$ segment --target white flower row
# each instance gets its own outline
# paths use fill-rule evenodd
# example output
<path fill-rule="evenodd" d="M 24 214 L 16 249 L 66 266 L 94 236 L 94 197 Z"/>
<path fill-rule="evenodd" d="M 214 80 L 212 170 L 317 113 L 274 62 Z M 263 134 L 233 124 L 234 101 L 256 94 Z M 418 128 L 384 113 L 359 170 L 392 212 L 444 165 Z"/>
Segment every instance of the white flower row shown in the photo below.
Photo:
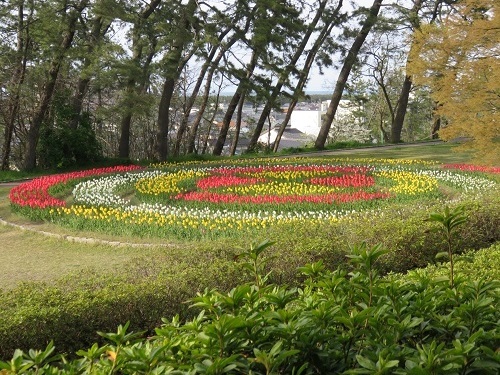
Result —
<path fill-rule="evenodd" d="M 151 170 L 138 173 L 129 173 L 107 176 L 94 179 L 82 182 L 76 185 L 72 192 L 75 202 L 78 203 L 94 206 L 103 206 L 118 207 L 127 206 L 130 202 L 127 200 L 120 197 L 116 192 L 129 186 L 142 178 L 152 178 L 166 173 L 156 170 Z"/>
<path fill-rule="evenodd" d="M 136 212 L 155 213 L 166 216 L 186 217 L 200 219 L 221 219 L 228 218 L 240 220 L 248 220 L 257 219 L 261 220 L 271 218 L 275 220 L 309 220 L 313 219 L 326 220 L 330 220 L 340 218 L 351 214 L 355 212 L 354 210 L 310 211 L 305 212 L 295 211 L 283 212 L 285 211 L 266 211 L 250 212 L 245 210 L 235 211 L 225 209 L 221 210 L 215 210 L 208 208 L 191 208 L 183 206 L 175 206 L 165 205 L 158 203 L 153 204 L 144 203 L 137 205 L 130 205 L 124 208 L 125 211 Z"/>
<path fill-rule="evenodd" d="M 444 182 L 461 189 L 466 193 L 484 191 L 498 187 L 497 186 L 496 182 L 486 178 L 475 175 L 466 174 L 449 170 L 437 169 L 415 169 L 414 167 L 401 165 L 402 166 L 385 166 L 373 166 L 375 171 L 393 172 L 398 171 L 409 171 L 419 175 L 424 175 Z"/>
<path fill-rule="evenodd" d="M 450 184 L 454 186 L 462 189 L 466 192 L 477 191 L 483 191 L 495 188 L 498 185 L 493 181 L 483 177 L 475 176 L 453 172 L 448 170 L 423 170 L 419 173 L 425 175 L 432 177 Z"/>

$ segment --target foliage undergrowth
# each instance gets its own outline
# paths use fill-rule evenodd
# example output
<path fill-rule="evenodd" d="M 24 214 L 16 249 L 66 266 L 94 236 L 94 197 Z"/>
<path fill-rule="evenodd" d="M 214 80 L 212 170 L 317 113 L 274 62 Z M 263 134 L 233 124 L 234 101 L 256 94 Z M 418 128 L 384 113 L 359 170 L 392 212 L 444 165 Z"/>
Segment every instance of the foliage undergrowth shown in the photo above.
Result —
<path fill-rule="evenodd" d="M 228 292 L 212 289 L 200 293 L 189 302 L 196 315 L 186 321 L 177 316 L 165 320 L 147 339 L 144 332 L 129 332 L 130 324 L 120 325 L 115 332 L 99 332 L 104 341 L 77 351 L 78 359 L 69 360 L 57 354 L 52 341 L 43 350 L 15 351 L 10 361 L 0 362 L 3 373 L 72 374 L 239 374 L 320 374 L 331 373 L 356 374 L 497 374 L 500 369 L 498 347 L 500 343 L 498 324 L 500 313 L 498 309 L 500 285 L 498 279 L 475 277 L 471 279 L 458 267 L 455 283 L 451 288 L 448 276 L 436 277 L 425 270 L 383 278 L 376 266 L 377 262 L 388 251 L 379 245 L 371 247 L 363 243 L 353 247 L 348 255 L 350 268 L 340 267 L 331 272 L 320 261 L 300 268 L 304 281 L 296 287 L 270 283 L 264 251 L 269 244 L 262 243 L 239 255 L 250 282 L 240 284 Z M 497 246 L 483 251 L 491 258 L 499 260 L 500 248 Z"/>
<path fill-rule="evenodd" d="M 434 224 L 427 221 L 430 211 L 441 211 L 440 205 L 419 208 L 394 205 L 390 212 L 374 212 L 370 215 L 361 215 L 336 223 L 318 225 L 298 226 L 293 228 L 281 227 L 270 228 L 266 233 L 266 238 L 281 238 L 273 252 L 276 256 L 272 263 L 276 281 L 289 282 L 287 269 L 309 262 L 323 260 L 329 269 L 333 269 L 343 262 L 345 254 L 349 251 L 350 244 L 364 242 L 371 246 L 381 244 L 390 251 L 379 259 L 379 267 L 382 272 L 401 272 L 435 263 L 437 254 L 446 250 L 447 242 L 440 234 L 432 231 Z M 478 200 L 464 201 L 460 203 L 467 214 L 467 221 L 457 228 L 453 246 L 456 253 L 461 253 L 469 249 L 479 249 L 487 247 L 500 240 L 500 197 L 491 196 Z"/>
<path fill-rule="evenodd" d="M 237 243 L 242 245 L 248 240 L 242 237 L 239 241 L 219 239 L 218 243 L 201 242 L 179 250 L 170 249 L 164 255 L 149 259 L 139 259 L 133 266 L 118 270 L 118 275 L 99 275 L 87 271 L 70 277 L 53 285 L 25 284 L 16 289 L 1 294 L 2 304 L 0 311 L 0 358 L 11 356 L 15 348 L 43 347 L 52 339 L 60 350 L 71 353 L 97 340 L 96 331 L 109 331 L 125 321 L 130 321 L 134 330 L 151 330 L 159 324 L 161 318 L 179 313 L 185 318 L 190 314 L 183 302 L 205 288 L 217 287 L 220 291 L 228 290 L 242 281 L 241 263 L 235 259 Z M 376 214 L 329 225 L 296 227 L 292 230 L 285 227 L 273 227 L 264 232 L 265 238 L 280 238 L 272 249 L 272 256 L 266 265 L 269 272 L 268 282 L 279 285 L 297 285 L 302 279 L 297 270 L 301 265 L 321 261 L 327 269 L 332 270 L 344 264 L 352 243 L 366 242 L 370 248 L 380 243 L 387 251 L 377 261 L 376 267 L 380 273 L 399 272 L 436 263 L 435 255 L 447 249 L 447 243 L 442 236 L 431 231 L 434 224 L 427 221 L 429 210 L 418 211 L 402 206 L 394 209 L 391 214 L 381 217 Z M 489 197 L 479 201 L 461 202 L 467 214 L 467 221 L 457 228 L 453 252 L 458 255 L 469 249 L 481 249 L 500 240 L 500 213 L 498 209 L 498 197 Z"/>
<path fill-rule="evenodd" d="M 77 273 L 73 273 L 53 283 L 24 283 L 12 290 L 1 292 L 2 306 L 0 310 L 0 359 L 10 356 L 16 348 L 40 348 L 53 339 L 58 348 L 70 353 L 89 345 L 98 339 L 96 332 L 102 330 L 114 330 L 118 324 L 129 320 L 134 329 L 151 330 L 162 322 L 160 318 L 177 314 L 189 316 L 185 302 L 194 295 L 205 288 L 231 288 L 243 281 L 240 268 L 233 260 L 234 254 L 213 249 L 212 251 L 200 251 L 195 254 L 181 256 L 173 250 L 150 259 L 144 257 L 138 258 L 122 268 L 119 273 L 100 274 L 92 270 L 83 270 Z"/>
<path fill-rule="evenodd" d="M 25 284 L 12 291 L 1 294 L 3 309 L 0 313 L 0 357 L 14 359 L 2 365 L 6 370 L 29 368 L 39 372 L 56 373 L 64 364 L 52 367 L 46 363 L 53 353 L 52 339 L 57 349 L 72 358 L 77 350 L 99 342 L 88 351 L 80 351 L 81 361 L 67 363 L 74 373 L 131 373 L 135 372 L 178 373 L 329 373 L 334 372 L 357 373 L 487 373 L 498 368 L 490 364 L 495 355 L 488 343 L 498 344 L 498 333 L 490 322 L 499 316 L 489 308 L 498 302 L 498 281 L 481 281 L 474 276 L 472 282 L 459 275 L 460 253 L 489 246 L 500 240 L 500 196 L 482 194 L 461 201 L 446 200 L 452 210 L 459 204 L 467 214 L 467 220 L 453 228 L 454 241 L 433 232 L 434 223 L 427 221 L 430 211 L 441 211 L 442 202 L 432 197 L 409 205 L 406 198 L 377 209 L 355 212 L 339 221 L 302 223 L 298 225 L 274 225 L 256 230 L 217 234 L 217 242 L 209 249 L 190 247 L 177 253 L 142 261 L 114 275 L 98 275 L 87 271 L 51 285 Z M 386 280 L 379 276 L 389 272 L 402 272 L 436 262 L 435 256 L 444 250 L 455 263 L 457 276 L 434 278 L 417 274 L 410 282 L 403 281 L 410 277 L 391 274 Z M 164 236 L 170 227 L 113 222 L 102 230 L 138 236 Z M 279 238 L 269 257 L 262 244 L 239 256 L 234 248 L 252 238 Z M 171 317 L 181 315 L 155 332 L 160 337 L 145 341 L 127 333 L 128 328 L 153 334 L 162 317 Z M 72 185 L 52 187 L 51 194 L 66 199 Z M 18 207 L 28 215 L 51 216 L 50 211 Z M 174 228 L 172 235 L 193 240 L 192 232 Z M 114 334 L 95 335 L 97 331 L 109 332 L 126 321 L 131 322 Z M 84 221 L 67 222 L 74 229 L 88 229 Z M 15 348 L 27 349 L 47 347 L 43 352 L 14 352 Z M 253 282 L 244 284 L 244 269 L 251 272 Z M 200 292 L 191 310 L 184 302 Z M 207 242 L 210 232 L 194 239 Z M 305 263 L 311 264 L 298 273 L 297 269 Z M 471 311 L 460 307 L 471 305 Z"/>
<path fill-rule="evenodd" d="M 10 170 L 6 171 L 0 170 L 0 182 L 5 182 L 18 181 L 52 174 L 75 171 L 76 170 L 81 170 L 83 166 L 73 166 L 69 167 L 49 168 L 43 168 L 39 167 L 31 171 Z M 103 158 L 102 160 L 88 164 L 84 166 L 90 166 L 94 168 L 118 166 L 119 165 L 127 165 L 131 163 L 129 159 L 113 158 Z M 146 161 L 145 165 L 149 164 Z"/>

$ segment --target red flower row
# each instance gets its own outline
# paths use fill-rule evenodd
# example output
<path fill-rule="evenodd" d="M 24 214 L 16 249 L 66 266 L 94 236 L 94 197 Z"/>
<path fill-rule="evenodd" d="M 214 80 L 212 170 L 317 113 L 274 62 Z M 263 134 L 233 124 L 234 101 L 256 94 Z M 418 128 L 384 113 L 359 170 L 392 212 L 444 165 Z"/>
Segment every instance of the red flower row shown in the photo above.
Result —
<path fill-rule="evenodd" d="M 251 196 L 243 196 L 235 194 L 227 194 L 205 191 L 195 191 L 179 194 L 173 198 L 180 200 L 219 203 L 240 203 L 263 204 L 305 203 L 325 203 L 329 204 L 338 203 L 336 204 L 363 200 L 365 201 L 388 198 L 391 194 L 379 192 L 372 193 L 360 191 L 349 193 L 334 193 L 319 195 L 293 195 L 283 196 L 273 195 Z"/>
<path fill-rule="evenodd" d="M 60 207 L 65 206 L 65 202 L 52 196 L 48 193 L 49 188 L 57 184 L 66 182 L 70 180 L 105 174 L 127 172 L 143 168 L 139 166 L 132 165 L 130 166 L 119 166 L 103 168 L 99 168 L 81 171 L 69 173 L 52 175 L 40 177 L 14 187 L 10 192 L 9 198 L 12 203 L 22 206 L 26 206 L 34 208 Z"/>
<path fill-rule="evenodd" d="M 468 164 L 445 164 L 442 168 L 449 169 L 457 169 L 463 171 L 469 171 L 474 172 L 476 171 L 488 173 L 500 173 L 500 167 L 496 167 L 480 166 Z"/>
<path fill-rule="evenodd" d="M 374 177 L 363 174 L 356 173 L 354 174 L 347 174 L 339 176 L 325 177 L 312 178 L 308 180 L 309 183 L 317 185 L 345 187 L 365 187 L 372 186 L 376 183 Z M 198 180 L 196 184 L 198 188 L 204 190 L 225 187 L 243 185 L 251 185 L 265 182 L 266 180 L 262 178 L 251 178 L 228 175 L 211 176 Z"/>
<path fill-rule="evenodd" d="M 243 185 L 252 185 L 261 182 L 265 182 L 265 179 L 257 178 L 252 178 L 240 177 L 228 175 L 221 176 L 211 176 L 198 180 L 196 185 L 200 189 L 205 189 L 225 187 Z"/>

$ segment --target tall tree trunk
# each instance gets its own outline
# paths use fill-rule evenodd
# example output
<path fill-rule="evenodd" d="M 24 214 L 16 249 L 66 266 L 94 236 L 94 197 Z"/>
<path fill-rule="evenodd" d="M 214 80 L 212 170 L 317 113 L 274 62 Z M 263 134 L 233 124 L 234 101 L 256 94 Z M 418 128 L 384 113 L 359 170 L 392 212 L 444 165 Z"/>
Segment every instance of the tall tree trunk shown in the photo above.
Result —
<path fill-rule="evenodd" d="M 11 145 L 14 132 L 15 122 L 19 109 L 20 96 L 19 93 L 20 87 L 22 83 L 15 71 L 13 78 L 14 90 L 16 91 L 12 94 L 14 95 L 9 105 L 9 109 L 7 117 L 7 122 L 5 126 L 4 133 L 4 141 L 2 150 L 1 170 L 10 170 L 10 163 Z"/>
<path fill-rule="evenodd" d="M 389 110 L 389 112 L 391 119 L 391 125 L 394 121 L 395 117 L 395 111 L 390 98 L 385 81 L 384 80 L 382 76 L 380 79 L 375 78 L 376 81 L 380 88 L 381 88 L 383 96 Z"/>
<path fill-rule="evenodd" d="M 186 105 L 177 134 L 173 152 L 174 156 L 179 155 L 180 146 L 189 121 L 190 112 L 193 107 L 208 70 L 212 64 L 218 64 L 223 56 L 220 52 L 216 58 L 216 54 L 224 37 L 234 28 L 231 26 L 222 31 L 218 38 L 219 45 L 213 48 L 210 52 L 202 66 L 196 83 Z M 227 50 L 232 45 L 236 42 L 236 38 L 234 38 L 230 41 L 228 46 L 224 47 L 222 52 Z M 190 142 L 190 136 L 188 136 L 188 142 Z M 213 61 L 215 57 L 215 61 Z"/>
<path fill-rule="evenodd" d="M 434 139 L 439 139 L 439 132 L 441 125 L 441 117 L 439 116 L 435 116 L 431 132 L 431 139 L 436 140 Z"/>
<path fill-rule="evenodd" d="M 154 46 L 152 46 L 150 54 L 145 64 L 141 68 L 141 59 L 143 55 L 144 44 L 141 41 L 141 33 L 143 24 L 153 13 L 159 5 L 162 0 L 152 0 L 138 15 L 137 19 L 132 32 L 132 64 L 142 72 L 140 79 L 138 79 L 136 72 L 132 72 L 128 78 L 125 93 L 127 97 L 139 93 L 146 83 L 147 71 L 154 55 Z M 135 109 L 133 102 L 127 101 L 125 112 L 122 117 L 120 123 L 120 134 L 118 152 L 120 158 L 128 159 L 130 156 L 130 132 L 132 119 Z M 137 87 L 138 81 L 141 87 Z"/>
<path fill-rule="evenodd" d="M 367 36 L 377 20 L 379 11 L 382 4 L 383 0 L 374 0 L 368 15 L 354 41 L 345 59 L 337 80 L 334 91 L 332 95 L 330 104 L 328 108 L 319 133 L 315 142 L 315 147 L 319 149 L 324 149 L 328 135 L 345 87 L 347 81 L 358 54 Z"/>
<path fill-rule="evenodd" d="M 213 78 L 214 73 L 216 68 L 216 64 L 214 64 L 209 71 L 207 75 L 203 94 L 199 110 L 198 109 L 197 115 L 191 126 L 188 136 L 188 142 L 187 153 L 194 153 L 195 149 L 196 136 L 206 108 L 210 94 L 210 90 Z M 217 108 L 214 109 L 217 111 Z"/>
<path fill-rule="evenodd" d="M 433 123 L 431 131 L 431 139 L 439 139 L 439 131 L 441 127 L 441 117 L 439 113 L 438 112 L 439 107 L 443 106 L 437 102 L 435 102 L 433 112 Z"/>
<path fill-rule="evenodd" d="M 273 152 L 277 153 L 280 142 L 286 128 L 291 119 L 292 114 L 298 101 L 298 97 L 303 94 L 304 88 L 307 82 L 308 77 L 316 56 L 321 46 L 326 38 L 331 32 L 334 26 L 333 21 L 324 28 L 322 30 L 312 47 L 308 53 L 303 67 L 299 74 L 299 78 L 295 88 L 292 100 L 290 103 L 284 120 L 280 126 L 273 147 Z"/>
<path fill-rule="evenodd" d="M 122 118 L 120 122 L 120 132 L 118 152 L 118 157 L 124 159 L 128 159 L 130 156 L 130 133 L 132 117 L 132 112 L 128 111 Z"/>
<path fill-rule="evenodd" d="M 150 52 L 144 64 L 141 68 L 141 76 L 139 80 L 135 77 L 130 77 L 127 83 L 126 91 L 126 95 L 138 95 L 144 92 L 144 91 L 148 85 L 149 76 L 148 71 L 155 54 L 156 40 L 153 40 Z M 120 122 L 119 155 L 120 158 L 128 159 L 130 156 L 130 133 L 134 109 L 134 105 L 132 104 L 126 108 L 126 111 Z M 138 47 L 134 53 L 134 59 L 138 65 L 142 54 L 142 47 Z"/>
<path fill-rule="evenodd" d="M 188 146 L 187 153 L 191 153 L 200 148 L 195 146 L 199 126 L 203 118 L 208 102 L 210 94 L 210 90 L 213 78 L 214 73 L 218 63 L 213 65 L 208 74 L 207 77 L 205 86 L 203 96 L 199 110 L 190 130 L 188 140 Z M 218 109 L 220 94 L 222 89 L 223 81 L 221 78 L 218 88 L 215 105 L 214 109 L 213 118 L 216 116 Z M 212 123 L 210 123 L 210 128 L 207 134 L 207 143 L 210 134 Z M 201 152 L 205 154 L 206 144 L 203 149 L 205 151 Z M 222 50 L 220 54 L 223 54 Z"/>
<path fill-rule="evenodd" d="M 398 101 L 397 101 L 395 117 L 391 125 L 391 143 L 397 143 L 401 142 L 401 134 L 407 109 L 412 83 L 412 77 L 405 73 L 405 79 L 402 85 Z M 410 21 L 414 31 L 420 28 L 420 22 L 418 13 L 421 8 L 423 3 L 426 0 L 415 0 L 414 4 L 410 13 Z M 408 71 L 408 67 L 410 62 L 408 57 L 406 64 L 406 71 Z M 413 41 L 411 43 L 409 56 L 411 55 L 411 50 L 413 47 Z M 436 15 L 437 10 L 437 6 L 434 11 L 434 15 Z"/>
<path fill-rule="evenodd" d="M 233 115 L 241 98 L 243 92 L 242 83 L 238 87 L 229 104 L 223 119 L 222 125 L 216 142 L 213 151 L 213 155 L 220 156 L 222 153 L 223 149 L 227 136 L 230 127 L 230 123 Z"/>
<path fill-rule="evenodd" d="M 45 118 L 48 109 L 51 102 L 59 72 L 65 57 L 65 54 L 71 46 L 76 30 L 76 24 L 83 10 L 88 4 L 89 0 L 82 0 L 69 14 L 67 29 L 63 31 L 63 36 L 59 46 L 59 50 L 51 63 L 48 75 L 48 79 L 45 83 L 44 88 L 41 94 L 40 102 L 31 122 L 27 138 L 28 142 L 24 164 L 24 170 L 33 170 L 36 166 L 36 150 L 39 138 L 41 126 Z"/>
<path fill-rule="evenodd" d="M 11 97 L 8 104 L 7 119 L 4 131 L 4 141 L 2 149 L 1 162 L 1 170 L 10 170 L 10 159 L 12 138 L 13 138 L 16 119 L 18 115 L 20 104 L 20 94 L 21 88 L 24 82 L 26 72 L 27 54 L 29 44 L 29 25 L 26 26 L 26 31 L 25 31 L 24 12 L 24 1 L 19 1 L 18 18 L 16 55 L 16 66 L 12 75 L 10 87 L 12 87 Z M 31 9 L 27 20 L 31 19 L 33 12 L 33 8 L 29 8 Z"/>
<path fill-rule="evenodd" d="M 162 94 L 159 106 L 158 117 L 158 125 L 159 129 L 158 136 L 158 148 L 159 160 L 163 161 L 167 160 L 168 152 L 168 136 L 170 119 L 169 118 L 169 108 L 173 94 L 175 86 L 175 79 L 166 79 L 163 86 L 162 90 Z"/>
<path fill-rule="evenodd" d="M 220 85 L 219 85 L 217 94 L 215 102 L 215 109 L 211 117 L 208 122 L 209 126 L 205 136 L 203 140 L 203 144 L 201 154 L 205 154 L 207 150 L 209 138 L 210 138 L 211 130 L 217 114 L 217 109 L 219 104 L 221 89 L 222 91 L 222 81 Z"/>
<path fill-rule="evenodd" d="M 195 141 L 198 129 L 204 114 L 208 101 L 210 94 L 210 90 L 214 74 L 222 59 L 227 51 L 235 44 L 238 39 L 237 35 L 230 39 L 219 52 L 217 56 L 214 60 L 209 69 L 205 81 L 205 85 L 204 89 L 201 103 L 200 108 L 196 117 L 190 129 L 188 137 L 188 144 L 187 153 L 193 153 L 195 149 Z M 249 28 L 250 24 L 249 19 L 244 29 L 245 33 Z M 221 85 L 219 85 L 219 92 L 221 88 Z"/>
<path fill-rule="evenodd" d="M 126 104 L 124 109 L 125 111 L 121 119 L 120 124 L 120 132 L 118 152 L 118 156 L 125 159 L 129 158 L 130 154 L 130 133 L 132 117 L 134 109 L 134 105 L 130 103 L 130 105 Z M 125 95 L 127 98 L 126 103 L 131 101 L 127 99 L 136 92 L 137 78 L 133 75 L 128 79 L 125 91 Z M 136 45 L 133 48 L 133 59 L 134 65 L 140 65 L 140 59 L 142 55 L 142 46 Z"/>
<path fill-rule="evenodd" d="M 246 86 L 248 81 L 252 76 L 254 71 L 257 64 L 258 55 L 256 51 L 254 50 L 250 61 L 247 66 L 245 78 L 241 80 L 231 100 L 223 120 L 222 126 L 220 130 L 218 138 L 214 146 L 213 155 L 217 156 L 222 154 L 223 149 L 227 136 L 228 131 L 230 126 L 230 123 L 238 104 L 242 96 L 246 91 Z"/>
<path fill-rule="evenodd" d="M 195 145 L 197 132 L 207 106 L 210 93 L 211 84 L 213 79 L 213 75 L 216 68 L 215 64 L 210 70 L 207 76 L 203 95 L 200 107 L 196 117 L 191 126 L 188 137 L 188 143 L 187 154 L 195 152 Z M 216 107 L 215 111 L 218 109 Z"/>
<path fill-rule="evenodd" d="M 171 50 L 167 54 L 165 59 L 167 62 L 167 69 L 165 81 L 163 86 L 157 121 L 158 129 L 158 152 L 159 160 L 163 161 L 167 160 L 168 154 L 168 136 L 170 123 L 169 110 L 173 96 L 176 83 L 182 71 L 193 53 L 193 51 L 186 57 L 182 58 L 186 46 L 192 38 L 190 27 L 191 25 L 191 19 L 194 15 L 198 5 L 197 0 L 189 0 L 185 8 L 182 18 L 177 26 L 176 34 L 174 40 Z"/>
<path fill-rule="evenodd" d="M 284 83 L 278 82 L 276 86 L 274 87 L 273 91 L 267 101 L 256 124 L 256 128 L 255 128 L 249 143 L 247 147 L 247 152 L 254 150 L 257 144 L 263 129 L 266 120 L 270 115 L 272 109 L 273 103 L 276 99 L 281 90 Z"/>
<path fill-rule="evenodd" d="M 275 154 L 278 150 L 281 139 L 288 124 L 290 122 L 291 116 L 296 105 L 298 101 L 297 97 L 294 97 L 288 107 L 287 112 L 283 121 L 277 133 L 277 135 L 273 145 L 273 151 Z"/>
<path fill-rule="evenodd" d="M 285 83 L 289 80 L 291 73 L 299 60 L 303 55 L 305 50 L 308 46 L 309 40 L 322 16 L 328 1 L 324 0 L 319 2 L 317 11 L 314 18 L 308 26 L 308 28 L 301 42 L 297 47 L 292 57 L 283 72 L 280 73 L 279 78 L 271 93 L 257 122 L 256 127 L 248 146 L 247 147 L 247 151 L 253 150 L 256 146 L 266 120 L 269 118 L 272 108 Z M 337 14 L 343 4 L 340 0 L 334 13 Z M 330 24 L 325 24 L 323 30 L 329 28 Z M 317 54 L 317 50 L 313 52 L 314 47 L 310 51 Z"/>
<path fill-rule="evenodd" d="M 408 104 L 409 96 L 411 89 L 412 85 L 412 81 L 411 76 L 405 75 L 405 79 L 403 83 L 397 105 L 396 114 L 395 112 L 394 120 L 391 125 L 391 135 L 390 139 L 391 143 L 401 143 L 401 134 Z"/>
<path fill-rule="evenodd" d="M 242 117 L 243 107 L 245 100 L 246 93 L 244 93 L 241 97 L 238 104 L 237 112 L 237 116 L 235 128 L 235 132 L 234 136 L 230 150 L 230 156 L 234 156 L 236 152 L 237 146 L 239 140 L 239 136 L 241 128 Z"/>
<path fill-rule="evenodd" d="M 389 142 L 389 136 L 387 132 L 384 127 L 384 120 L 385 116 L 384 112 L 380 112 L 380 114 L 379 129 L 380 129 L 383 141 L 385 143 Z"/>

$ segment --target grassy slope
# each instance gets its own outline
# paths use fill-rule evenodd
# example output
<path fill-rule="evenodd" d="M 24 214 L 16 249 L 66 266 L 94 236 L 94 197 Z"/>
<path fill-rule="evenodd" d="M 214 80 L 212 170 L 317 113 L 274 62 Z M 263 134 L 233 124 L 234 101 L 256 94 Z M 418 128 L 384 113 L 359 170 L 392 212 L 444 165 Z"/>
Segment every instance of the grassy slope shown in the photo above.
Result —
<path fill-rule="evenodd" d="M 368 149 L 355 149 L 345 150 L 327 151 L 319 153 L 308 153 L 307 156 L 314 156 L 319 154 L 342 158 L 366 158 L 389 159 L 419 159 L 429 161 L 436 161 L 442 163 L 470 163 L 473 155 L 469 152 L 455 152 L 456 144 L 450 143 L 437 143 L 406 145 L 401 145 L 382 147 L 375 147 Z"/>
<path fill-rule="evenodd" d="M 8 226 L 0 226 L 0 289 L 9 289 L 24 281 L 34 281 L 38 280 L 49 281 L 73 271 L 85 268 L 93 268 L 101 272 L 109 272 L 115 269 L 139 256 L 151 256 L 160 255 L 166 251 L 165 247 L 159 246 L 139 248 L 125 246 L 121 247 L 113 247 L 101 244 L 92 244 L 74 243 L 54 238 L 48 238 L 40 234 L 27 232 Z M 445 144 L 432 144 L 415 147 L 403 147 L 377 148 L 367 151 L 356 150 L 328 152 L 332 157 L 350 157 L 420 159 L 435 160 L 446 163 L 470 162 L 470 156 L 463 153 L 459 154 L 450 152 L 453 145 Z M 92 237 L 115 241 L 139 243 L 144 242 L 162 244 L 161 239 L 151 240 L 133 238 L 115 237 L 111 235 L 101 235 L 93 233 L 72 232 L 66 229 L 46 224 L 35 224 L 36 229 L 65 235 L 85 237 Z M 11 213 L 9 208 L 7 188 L 0 188 L 0 217 L 10 222 L 26 225 L 34 225 L 23 218 Z M 216 246 L 226 247 L 222 244 L 198 243 L 194 244 L 181 244 L 186 251 L 193 247 L 211 247 Z M 244 240 L 240 245 L 233 240 L 229 246 L 245 245 Z"/>
<path fill-rule="evenodd" d="M 89 246 L 91 245 L 66 242 L 53 238 L 46 238 L 38 234 L 25 232 L 10 227 L 0 226 L 0 241 L 3 245 L 0 255 L 1 259 L 0 266 L 0 285 L 3 290 L 14 286 L 21 281 L 48 281 L 56 278 L 63 274 L 75 270 L 88 267 L 95 267 L 103 271 L 107 271 L 128 261 L 135 255 L 133 249 L 127 248 L 112 248 L 102 245 Z M 140 252 L 151 252 L 151 249 L 145 249 Z"/>

